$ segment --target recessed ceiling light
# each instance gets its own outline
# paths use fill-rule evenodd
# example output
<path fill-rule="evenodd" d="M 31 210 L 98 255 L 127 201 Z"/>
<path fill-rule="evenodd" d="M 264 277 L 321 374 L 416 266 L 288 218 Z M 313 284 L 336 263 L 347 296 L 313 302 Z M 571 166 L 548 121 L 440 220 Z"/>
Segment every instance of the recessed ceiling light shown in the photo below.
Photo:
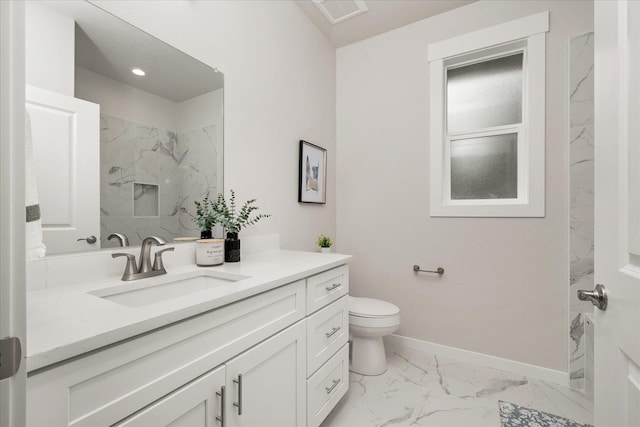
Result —
<path fill-rule="evenodd" d="M 131 71 L 132 73 L 138 76 L 145 76 L 146 74 L 147 73 L 143 70 L 139 68 L 135 68 L 131 69 Z"/>

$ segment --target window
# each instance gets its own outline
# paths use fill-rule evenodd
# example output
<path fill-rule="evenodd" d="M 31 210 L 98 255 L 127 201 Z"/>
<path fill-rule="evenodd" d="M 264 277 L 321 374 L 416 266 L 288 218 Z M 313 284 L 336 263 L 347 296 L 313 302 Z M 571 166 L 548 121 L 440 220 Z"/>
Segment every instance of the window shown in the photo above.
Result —
<path fill-rule="evenodd" d="M 431 216 L 544 217 L 544 172 L 545 34 L 548 29 L 548 11 L 429 45 L 431 100 L 430 166 L 431 190 Z"/>

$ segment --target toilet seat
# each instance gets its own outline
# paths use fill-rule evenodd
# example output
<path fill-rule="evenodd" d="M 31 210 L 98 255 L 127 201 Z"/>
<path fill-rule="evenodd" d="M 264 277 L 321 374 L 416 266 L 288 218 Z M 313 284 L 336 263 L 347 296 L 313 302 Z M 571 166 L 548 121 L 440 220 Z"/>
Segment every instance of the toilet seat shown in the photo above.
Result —
<path fill-rule="evenodd" d="M 400 311 L 398 307 L 395 305 L 385 301 L 369 298 L 362 298 L 349 296 L 349 314 L 354 317 L 367 318 L 392 317 L 398 315 Z"/>

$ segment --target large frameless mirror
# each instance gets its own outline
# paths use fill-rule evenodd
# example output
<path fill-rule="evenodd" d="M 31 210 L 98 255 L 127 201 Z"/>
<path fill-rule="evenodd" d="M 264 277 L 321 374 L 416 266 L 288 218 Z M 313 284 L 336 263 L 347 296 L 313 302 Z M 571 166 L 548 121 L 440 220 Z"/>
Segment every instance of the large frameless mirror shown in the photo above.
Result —
<path fill-rule="evenodd" d="M 208 191 L 214 195 L 223 190 L 223 77 L 222 73 L 85 1 L 29 1 L 26 8 L 26 57 L 27 111 L 30 117 L 36 179 L 47 255 L 119 246 L 123 241 L 115 235 L 126 236 L 130 245 L 139 245 L 145 236 L 156 235 L 170 241 L 177 237 L 199 236 L 199 231 L 186 210 L 192 212 L 195 200 L 200 200 Z"/>

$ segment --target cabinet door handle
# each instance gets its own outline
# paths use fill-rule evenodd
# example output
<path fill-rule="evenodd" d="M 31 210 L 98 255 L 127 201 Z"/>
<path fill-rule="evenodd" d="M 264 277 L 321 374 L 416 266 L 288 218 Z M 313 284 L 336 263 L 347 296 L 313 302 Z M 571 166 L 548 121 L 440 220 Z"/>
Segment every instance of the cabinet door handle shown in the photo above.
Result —
<path fill-rule="evenodd" d="M 226 388 L 225 386 L 221 386 L 221 388 L 219 392 L 215 392 L 217 393 L 215 394 L 221 398 L 221 408 L 220 415 L 216 416 L 216 420 L 220 422 L 221 427 L 225 427 L 226 425 L 226 394 L 225 392 Z"/>
<path fill-rule="evenodd" d="M 242 374 L 238 374 L 237 378 L 232 381 L 238 385 L 238 400 L 237 402 L 233 402 L 233 406 L 237 407 L 238 415 L 242 415 Z"/>
<path fill-rule="evenodd" d="M 341 287 L 342 284 L 340 283 L 334 283 L 330 286 L 325 287 L 326 291 L 329 292 L 337 288 Z"/>
<path fill-rule="evenodd" d="M 337 386 L 341 381 L 341 379 L 339 378 L 334 380 L 331 386 L 325 388 L 327 394 L 330 394 Z"/>
<path fill-rule="evenodd" d="M 325 333 L 326 337 L 329 338 L 335 334 L 342 329 L 340 328 L 342 327 L 333 327 L 331 331 Z"/>

